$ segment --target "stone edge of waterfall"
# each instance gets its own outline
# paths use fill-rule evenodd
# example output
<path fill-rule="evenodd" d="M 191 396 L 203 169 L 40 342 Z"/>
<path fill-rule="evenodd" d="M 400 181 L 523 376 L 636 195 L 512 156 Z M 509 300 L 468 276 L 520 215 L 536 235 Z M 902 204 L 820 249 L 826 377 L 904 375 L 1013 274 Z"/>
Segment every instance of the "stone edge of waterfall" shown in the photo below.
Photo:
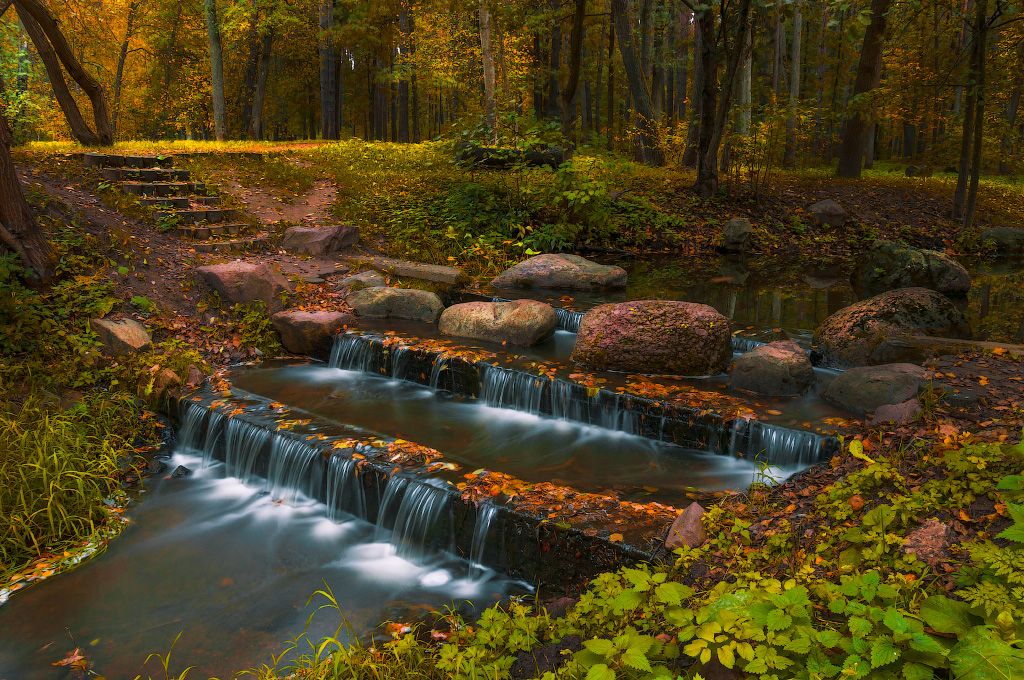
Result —
<path fill-rule="evenodd" d="M 548 379 L 516 369 L 491 365 L 485 361 L 473 361 L 439 351 L 402 346 L 385 347 L 383 335 L 346 330 L 337 335 L 329 357 L 315 357 L 327 360 L 332 367 L 383 375 L 485 401 L 492 406 L 503 407 L 616 430 L 693 450 L 754 459 L 763 458 L 769 465 L 808 466 L 828 459 L 840 449 L 839 441 L 834 437 L 741 417 L 731 418 L 694 407 L 670 404 L 644 396 L 601 389 L 592 394 L 585 386 L 563 378 Z M 534 383 L 535 393 L 525 400 L 521 394 L 513 402 L 499 389 L 500 394 L 487 394 L 488 382 L 499 374 L 520 378 L 521 384 Z"/>
<path fill-rule="evenodd" d="M 435 480 L 445 481 L 423 470 L 405 470 L 400 473 L 401 477 L 427 483 L 447 495 L 448 549 L 468 559 L 480 554 L 483 563 L 511 577 L 534 583 L 572 585 L 627 564 L 658 559 L 663 556 L 664 531 L 650 532 L 644 538 L 648 549 L 633 543 L 616 541 L 577 527 L 551 523 L 546 516 L 503 505 L 496 505 L 494 522 L 490 530 L 493 540 L 482 550 L 473 545 L 480 511 L 474 502 L 466 499 L 449 484 L 439 485 Z M 266 433 L 255 451 L 249 452 L 257 459 L 247 462 L 247 469 L 268 483 L 269 458 L 276 439 L 296 442 L 318 451 L 301 491 L 333 508 L 327 497 L 330 461 L 337 456 L 351 457 L 355 450 L 334 448 L 330 440 L 309 439 L 298 432 L 278 427 L 276 423 L 247 411 L 234 411 L 229 418 L 212 419 L 211 414 L 220 413 L 213 404 L 224 398 L 205 389 L 177 399 L 167 409 L 178 430 L 212 450 L 203 452 L 204 457 L 223 461 L 230 456 L 225 450 L 227 437 L 216 433 L 211 437 L 206 428 L 210 422 L 217 422 L 226 433 L 225 421 L 233 421 Z M 395 466 L 365 455 L 359 462 L 358 482 L 366 496 L 363 503 L 364 520 L 377 524 L 381 502 L 389 481 L 398 474 Z M 202 409 L 201 423 L 192 418 L 187 424 L 181 414 L 190 409 Z M 182 437 L 181 444 L 190 445 Z"/>

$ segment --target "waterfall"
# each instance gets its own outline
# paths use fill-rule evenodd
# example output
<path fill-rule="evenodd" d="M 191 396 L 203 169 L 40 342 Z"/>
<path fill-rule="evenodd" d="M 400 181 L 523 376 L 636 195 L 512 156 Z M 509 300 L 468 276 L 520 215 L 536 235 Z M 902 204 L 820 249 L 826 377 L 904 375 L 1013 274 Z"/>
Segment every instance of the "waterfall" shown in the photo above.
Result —
<path fill-rule="evenodd" d="M 584 313 L 570 310 L 558 307 L 554 307 L 557 317 L 558 329 L 575 333 L 579 332 L 580 327 Z"/>
<path fill-rule="evenodd" d="M 329 367 L 342 369 L 375 373 L 381 349 L 383 345 L 379 340 L 367 338 L 356 334 L 340 333 L 335 337 L 329 362 Z"/>
<path fill-rule="evenodd" d="M 224 439 L 225 462 L 228 473 L 246 483 L 252 483 L 257 474 L 256 468 L 260 455 L 271 438 L 270 431 L 248 422 L 235 418 L 230 418 L 227 422 Z M 204 453 L 204 457 L 212 456 L 212 449 L 206 449 Z"/>
<path fill-rule="evenodd" d="M 741 354 L 751 351 L 767 343 L 760 341 L 751 338 L 740 336 L 733 336 L 731 341 L 733 352 Z"/>
<path fill-rule="evenodd" d="M 411 556 L 423 553 L 430 545 L 441 515 L 448 505 L 449 497 L 441 480 L 418 480 L 403 476 L 394 476 L 388 482 L 378 516 L 378 536 L 382 536 L 390 524 L 391 531 L 390 542 L 396 546 L 400 555 Z"/>
<path fill-rule="evenodd" d="M 550 380 L 521 371 L 494 366 L 486 366 L 482 371 L 479 399 L 491 406 L 511 409 L 532 414 L 541 414 L 546 386 L 550 389 Z"/>
<path fill-rule="evenodd" d="M 758 421 L 747 421 L 744 446 L 747 457 L 753 460 L 761 460 L 771 465 L 786 468 L 812 465 L 820 461 L 825 453 L 828 439 L 816 433 L 792 429 Z M 739 452 L 734 450 L 729 453 L 735 454 Z"/>
<path fill-rule="evenodd" d="M 301 493 L 312 497 L 320 481 L 319 467 L 311 465 L 321 453 L 315 448 L 302 440 L 277 435 L 272 439 L 266 486 L 273 498 L 294 502 Z"/>
<path fill-rule="evenodd" d="M 485 502 L 477 506 L 476 518 L 469 557 L 471 577 L 478 577 L 483 572 L 484 556 L 487 538 L 492 524 L 499 507 L 489 502 Z"/>
<path fill-rule="evenodd" d="M 413 357 L 414 352 L 411 349 L 401 346 L 391 348 L 391 359 L 390 376 L 395 379 L 401 380 L 405 378 L 408 372 L 408 367 Z"/>
<path fill-rule="evenodd" d="M 441 390 L 441 380 L 445 377 L 444 373 L 450 369 L 450 358 L 443 355 L 439 355 L 433 360 L 428 383 L 429 387 L 435 390 Z"/>
<path fill-rule="evenodd" d="M 361 518 L 367 518 L 367 505 L 361 478 L 355 460 L 346 456 L 338 455 L 333 455 L 328 459 L 326 475 L 326 502 L 330 518 L 335 521 L 340 521 L 344 513 L 351 514 Z"/>
<path fill-rule="evenodd" d="M 210 411 L 204 405 L 190 401 L 180 401 L 179 406 L 179 416 L 180 426 L 177 432 L 178 441 L 183 446 L 193 450 L 202 450 L 203 446 L 204 426 L 207 420 L 207 416 Z"/>

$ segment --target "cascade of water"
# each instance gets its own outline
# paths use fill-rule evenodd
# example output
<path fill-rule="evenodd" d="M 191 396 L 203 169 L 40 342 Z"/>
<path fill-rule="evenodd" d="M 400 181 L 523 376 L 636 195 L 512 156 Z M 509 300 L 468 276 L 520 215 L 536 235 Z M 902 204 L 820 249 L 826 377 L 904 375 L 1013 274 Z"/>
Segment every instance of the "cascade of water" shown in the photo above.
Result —
<path fill-rule="evenodd" d="M 617 430 L 631 434 L 638 434 L 640 425 L 638 414 L 628 408 L 622 407 L 623 396 L 616 393 L 609 403 L 605 404 L 601 411 L 601 427 L 608 429 Z"/>
<path fill-rule="evenodd" d="M 483 571 L 483 561 L 487 538 L 492 524 L 499 507 L 492 503 L 485 502 L 477 506 L 477 512 L 469 557 L 471 577 L 478 577 Z"/>
<path fill-rule="evenodd" d="M 275 499 L 294 502 L 301 493 L 311 497 L 320 481 L 317 471 L 321 468 L 312 465 L 319 455 L 319 451 L 302 440 L 282 436 L 278 434 L 272 440 L 266 487 Z"/>
<path fill-rule="evenodd" d="M 398 554 L 405 556 L 414 556 L 423 553 L 430 543 L 441 515 L 448 505 L 449 497 L 444 488 L 444 483 L 439 480 L 416 480 L 401 476 L 394 476 L 389 480 L 381 504 L 377 522 L 378 536 L 382 536 L 390 524 L 391 533 L 390 542 L 398 548 Z"/>
<path fill-rule="evenodd" d="M 225 432 L 225 427 L 226 415 L 221 411 L 214 409 L 210 409 L 201 449 L 203 453 L 203 461 L 202 466 L 205 470 L 213 461 L 216 449 L 218 444 Z"/>
<path fill-rule="evenodd" d="M 764 345 L 767 343 L 750 338 L 739 336 L 732 336 L 732 348 L 734 353 L 745 353 Z"/>
<path fill-rule="evenodd" d="M 787 468 L 816 464 L 821 458 L 824 440 L 822 436 L 812 432 L 791 429 L 758 421 L 749 421 L 746 428 L 746 454 L 750 458 L 764 461 L 771 465 Z"/>
<path fill-rule="evenodd" d="M 371 338 L 349 333 L 339 333 L 335 337 L 329 362 L 329 367 L 357 371 L 374 372 L 374 364 L 377 358 L 377 353 L 380 342 Z"/>
<path fill-rule="evenodd" d="M 391 361 L 390 376 L 395 379 L 404 380 L 408 373 L 408 367 L 413 357 L 413 351 L 408 348 L 401 346 L 391 347 Z"/>
<path fill-rule="evenodd" d="M 346 512 L 361 518 L 367 518 L 367 509 L 365 495 L 360 476 L 355 460 L 346 456 L 332 455 L 327 464 L 326 495 L 326 501 L 330 518 L 335 521 L 339 521 Z"/>
<path fill-rule="evenodd" d="M 226 469 L 229 474 L 247 483 L 253 482 L 256 475 L 256 466 L 260 455 L 271 438 L 271 433 L 267 430 L 237 418 L 232 418 L 227 421 L 224 438 L 225 458 Z"/>
<path fill-rule="evenodd" d="M 488 366 L 482 370 L 480 399 L 491 406 L 507 408 L 533 414 L 541 414 L 545 389 L 551 381 L 525 372 L 494 366 Z"/>
<path fill-rule="evenodd" d="M 441 382 L 444 377 L 445 372 L 450 368 L 450 358 L 439 354 L 433 361 L 428 384 L 431 389 L 438 390 L 442 389 Z"/>
<path fill-rule="evenodd" d="M 556 307 L 555 310 L 557 318 L 558 328 L 567 331 L 578 334 L 584 313 L 570 310 L 562 308 Z"/>
<path fill-rule="evenodd" d="M 209 410 L 199 403 L 188 401 L 180 401 L 179 406 L 179 416 L 180 426 L 177 431 L 177 435 L 180 445 L 193 450 L 201 450 L 205 424 Z"/>

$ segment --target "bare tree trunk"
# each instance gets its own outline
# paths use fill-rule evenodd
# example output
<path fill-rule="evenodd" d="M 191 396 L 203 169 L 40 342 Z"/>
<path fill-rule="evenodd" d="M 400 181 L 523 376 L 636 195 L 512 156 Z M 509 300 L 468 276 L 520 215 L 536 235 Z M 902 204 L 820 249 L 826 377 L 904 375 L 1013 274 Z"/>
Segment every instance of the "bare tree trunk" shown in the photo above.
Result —
<path fill-rule="evenodd" d="M 954 193 L 952 212 L 952 218 L 967 221 L 966 203 L 968 182 L 970 178 L 973 142 L 976 136 L 975 127 L 977 123 L 976 113 L 979 101 L 978 75 L 979 67 L 978 43 L 983 23 L 980 27 L 976 17 L 974 24 L 973 36 L 967 80 L 967 96 L 965 101 L 957 184 Z M 975 10 L 982 9 L 978 0 Z"/>
<path fill-rule="evenodd" d="M 705 40 L 704 29 L 699 22 L 695 22 L 693 47 L 694 57 L 694 69 L 693 86 L 691 94 L 690 116 L 687 134 L 687 143 L 683 158 L 683 164 L 687 167 L 695 168 L 698 162 L 700 135 L 700 124 L 702 112 L 704 83 L 707 71 L 704 61 L 704 53 L 703 44 Z"/>
<path fill-rule="evenodd" d="M 405 143 L 411 142 L 410 129 L 410 85 L 408 73 L 408 64 L 401 64 L 402 72 L 398 84 L 398 141 Z M 401 46 L 403 60 L 408 60 L 409 44 L 411 37 L 412 22 L 411 9 L 404 3 L 399 11 L 399 29 L 401 33 Z"/>
<path fill-rule="evenodd" d="M 560 0 L 549 0 L 548 5 L 553 15 L 550 40 L 548 89 L 546 113 L 546 117 L 554 119 L 560 117 L 560 101 L 559 82 L 560 60 L 562 42 L 561 21 L 559 16 Z"/>
<path fill-rule="evenodd" d="M 320 67 L 319 79 L 320 83 L 320 98 L 321 138 L 326 139 L 338 139 L 339 135 L 336 106 L 337 96 L 336 90 L 337 82 L 335 50 L 332 32 L 334 24 L 334 0 L 320 0 L 319 9 L 319 26 L 321 33 L 319 45 Z"/>
<path fill-rule="evenodd" d="M 224 87 L 223 56 L 219 21 L 217 13 L 216 0 L 204 0 L 204 10 L 208 36 L 212 79 L 212 93 L 215 133 L 217 141 L 223 141 L 226 136 L 226 117 Z"/>
<path fill-rule="evenodd" d="M 479 9 L 479 33 L 482 52 L 485 99 L 485 109 L 486 123 L 492 143 L 496 143 L 497 139 L 496 112 L 496 81 L 493 48 L 491 42 L 491 20 L 487 0 L 480 0 Z"/>
<path fill-rule="evenodd" d="M 974 222 L 982 160 L 984 123 L 987 50 L 987 39 L 989 30 L 988 17 L 988 8 L 989 0 L 976 0 L 976 18 L 975 59 L 976 77 L 974 85 L 976 92 L 974 136 L 971 170 L 963 217 L 963 228 L 970 228 Z"/>
<path fill-rule="evenodd" d="M 866 30 L 854 87 L 854 98 L 862 97 L 878 86 L 881 74 L 882 52 L 887 23 L 887 16 L 893 0 L 872 0 L 870 22 Z M 858 104 L 847 118 L 843 135 L 838 168 L 838 176 L 848 178 L 860 178 L 864 155 L 865 135 L 870 119 Z"/>
<path fill-rule="evenodd" d="M 775 95 L 777 99 L 781 99 L 782 93 L 784 66 L 784 61 L 783 56 L 785 48 L 785 26 L 782 13 L 781 2 L 777 2 L 775 19 L 775 23 L 772 34 L 773 56 L 772 71 L 772 91 Z"/>
<path fill-rule="evenodd" d="M 76 58 L 55 20 L 44 5 L 37 0 L 15 0 L 14 4 L 25 26 L 43 61 L 56 96 L 77 140 L 87 145 L 109 145 L 113 143 L 113 133 L 102 86 L 86 72 Z M 68 89 L 61 69 L 61 65 L 89 98 L 92 106 L 95 131 L 90 130 Z"/>
<path fill-rule="evenodd" d="M 753 54 L 752 35 L 748 35 L 747 43 L 742 48 L 744 52 L 741 63 L 739 78 L 739 95 L 738 99 L 739 111 L 736 132 L 743 136 L 748 136 L 750 132 L 752 116 L 752 84 Z"/>
<path fill-rule="evenodd" d="M 586 0 L 575 0 L 575 5 L 570 40 L 569 71 L 568 80 L 562 89 L 560 105 L 562 134 L 568 139 L 572 136 L 576 118 L 576 103 L 581 71 L 584 36 L 584 22 L 586 11 Z"/>
<path fill-rule="evenodd" d="M 627 81 L 637 114 L 638 120 L 641 161 L 649 165 L 659 166 L 664 165 L 664 152 L 659 143 L 656 127 L 656 118 L 651 101 L 650 93 L 644 80 L 635 49 L 626 0 L 611 0 L 612 17 L 619 44 L 619 49 Z"/>
<path fill-rule="evenodd" d="M 0 247 L 17 254 L 27 269 L 43 281 L 49 279 L 52 274 L 51 251 L 44 234 L 35 220 L 22 191 L 10 153 L 12 138 L 4 113 L 0 109 Z M 3 93 L 3 82 L 0 78 L 0 93 Z"/>
<path fill-rule="evenodd" d="M 263 38 L 256 80 L 253 94 L 250 119 L 248 125 L 248 135 L 250 139 L 260 139 L 264 136 L 263 123 L 263 109 L 265 100 L 266 88 L 272 51 L 274 35 L 272 27 L 268 29 Z"/>
<path fill-rule="evenodd" d="M 786 124 L 787 132 L 783 164 L 786 168 L 792 168 L 796 166 L 797 146 L 797 117 L 801 87 L 803 14 L 801 2 L 797 1 L 794 5 L 793 27 L 791 47 L 789 93 L 789 111 Z"/>
<path fill-rule="evenodd" d="M 111 123 L 112 130 L 116 135 L 122 93 L 123 77 L 131 39 L 134 35 L 136 22 L 141 4 L 141 0 L 134 0 L 130 3 L 126 19 L 126 31 L 120 47 L 113 88 L 114 89 L 112 118 Z"/>
<path fill-rule="evenodd" d="M 609 24 L 607 43 L 607 53 L 608 71 L 606 105 L 607 109 L 607 134 L 606 147 L 609 152 L 614 151 L 615 109 L 615 72 L 614 68 L 615 64 L 614 54 L 615 48 L 615 24 L 612 20 Z"/>
<path fill-rule="evenodd" d="M 1009 175 L 1012 171 L 1008 159 L 1012 156 L 1014 143 L 1013 139 L 1015 131 L 1022 91 L 1022 83 L 1024 77 L 1018 72 L 1006 109 L 1006 130 L 1001 139 L 998 171 L 999 175 Z"/>

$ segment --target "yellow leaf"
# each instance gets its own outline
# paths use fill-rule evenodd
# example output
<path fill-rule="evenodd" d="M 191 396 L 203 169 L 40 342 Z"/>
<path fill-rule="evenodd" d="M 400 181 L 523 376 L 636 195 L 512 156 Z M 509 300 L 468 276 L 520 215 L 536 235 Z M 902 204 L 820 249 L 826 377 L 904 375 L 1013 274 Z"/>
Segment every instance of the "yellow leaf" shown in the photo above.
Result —
<path fill-rule="evenodd" d="M 609 542 L 623 542 L 623 535 L 620 533 L 614 533 L 609 536 Z"/>

